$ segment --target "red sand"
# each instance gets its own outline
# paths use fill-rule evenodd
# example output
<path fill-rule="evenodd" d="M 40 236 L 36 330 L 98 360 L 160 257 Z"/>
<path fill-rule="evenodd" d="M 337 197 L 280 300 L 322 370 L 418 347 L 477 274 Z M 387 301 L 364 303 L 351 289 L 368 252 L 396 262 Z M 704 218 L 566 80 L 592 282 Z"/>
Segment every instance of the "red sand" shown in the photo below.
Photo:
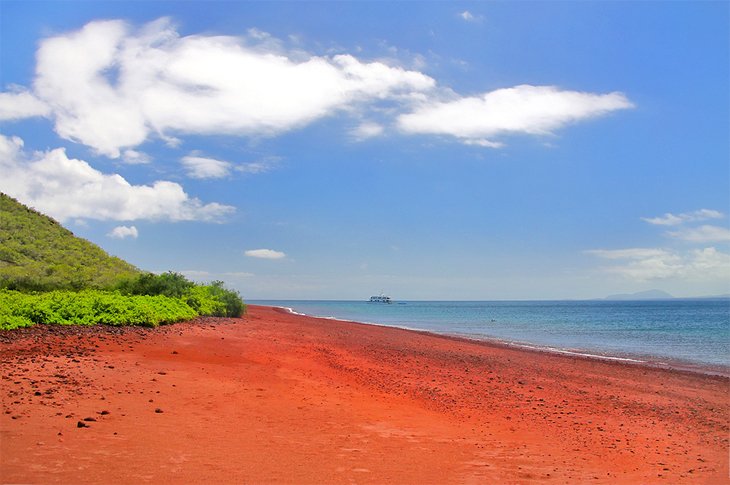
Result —
<path fill-rule="evenodd" d="M 527 483 L 728 483 L 729 378 L 542 353 L 395 329 L 295 316 L 276 309 L 252 306 L 246 319 L 206 319 L 149 330 L 136 328 L 36 328 L 0 334 L 3 412 L 0 416 L 0 481 L 7 483 Z"/>

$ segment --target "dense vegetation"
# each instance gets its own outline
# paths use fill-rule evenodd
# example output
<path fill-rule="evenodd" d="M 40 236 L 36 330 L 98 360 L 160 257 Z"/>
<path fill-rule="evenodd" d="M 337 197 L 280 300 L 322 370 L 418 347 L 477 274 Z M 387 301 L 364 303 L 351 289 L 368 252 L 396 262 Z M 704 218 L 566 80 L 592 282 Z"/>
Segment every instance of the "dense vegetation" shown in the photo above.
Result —
<path fill-rule="evenodd" d="M 56 291 L 28 294 L 10 290 L 0 290 L 0 329 L 9 329 L 28 326 L 38 323 L 46 324 L 77 325 L 109 324 L 114 325 L 139 325 L 154 326 L 164 323 L 170 323 L 193 318 L 199 314 L 179 299 L 157 296 L 124 296 L 117 292 L 93 290 L 71 291 Z"/>
<path fill-rule="evenodd" d="M 215 281 L 208 285 L 199 285 L 189 281 L 182 274 L 169 272 L 158 275 L 147 273 L 143 274 L 133 279 L 121 281 L 117 286 L 117 290 L 124 295 L 141 295 L 152 296 L 157 295 L 181 300 L 200 315 L 228 317 L 240 317 L 245 310 L 245 306 L 238 292 L 226 289 L 221 281 Z"/>
<path fill-rule="evenodd" d="M 0 288 L 14 289 L 24 291 L 42 291 L 66 289 L 77 290 L 84 288 L 94 288 L 98 289 L 112 287 L 121 278 L 131 278 L 141 273 L 138 269 L 123 260 L 109 255 L 99 247 L 86 240 L 74 236 L 72 232 L 66 229 L 53 219 L 21 204 L 7 195 L 0 193 Z"/>
<path fill-rule="evenodd" d="M 237 292 L 224 288 L 223 283 L 218 281 L 205 285 L 194 284 L 179 273 L 170 272 L 158 275 L 141 271 L 121 259 L 110 256 L 94 244 L 76 237 L 52 219 L 24 206 L 8 196 L 0 193 L 0 329 L 12 329 L 36 324 L 89 325 L 97 324 L 154 326 L 193 318 L 199 315 L 237 317 L 244 313 L 245 305 Z"/>
<path fill-rule="evenodd" d="M 25 293 L 14 290 L 0 289 L 0 329 L 12 329 L 36 324 L 87 325 L 97 324 L 154 326 L 191 319 L 199 315 L 229 317 L 240 317 L 246 309 L 239 293 L 224 288 L 222 282 L 215 282 L 209 285 L 196 285 L 177 273 L 167 273 L 160 275 L 145 273 L 134 279 L 122 281 L 118 285 L 118 289 L 105 291 L 89 289 L 77 291 L 65 290 Z"/>

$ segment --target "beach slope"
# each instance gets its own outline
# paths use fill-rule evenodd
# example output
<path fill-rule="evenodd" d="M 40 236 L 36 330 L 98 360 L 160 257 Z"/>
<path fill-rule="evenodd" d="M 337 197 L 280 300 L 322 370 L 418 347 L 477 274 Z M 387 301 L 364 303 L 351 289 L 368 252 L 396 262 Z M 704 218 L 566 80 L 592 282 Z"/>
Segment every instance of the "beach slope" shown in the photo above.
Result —
<path fill-rule="evenodd" d="M 0 333 L 2 414 L 0 418 L 0 481 L 4 483 L 547 483 L 728 483 L 728 377 L 545 353 L 391 328 L 298 316 L 279 309 L 251 306 L 244 319 L 203 319 L 154 329 L 101 327 L 38 327 Z"/>

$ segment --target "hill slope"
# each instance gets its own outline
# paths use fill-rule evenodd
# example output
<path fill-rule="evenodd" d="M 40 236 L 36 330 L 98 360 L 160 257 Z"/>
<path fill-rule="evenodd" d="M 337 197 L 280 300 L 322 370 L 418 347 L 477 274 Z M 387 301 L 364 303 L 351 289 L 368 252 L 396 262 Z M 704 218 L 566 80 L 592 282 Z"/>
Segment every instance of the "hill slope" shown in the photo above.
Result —
<path fill-rule="evenodd" d="M 111 256 L 94 244 L 78 237 L 51 218 L 25 206 L 7 195 L 0 193 L 0 287 L 25 290 L 73 289 L 88 288 L 105 288 L 111 286 L 120 279 L 139 275 L 139 270 L 125 261 Z"/>

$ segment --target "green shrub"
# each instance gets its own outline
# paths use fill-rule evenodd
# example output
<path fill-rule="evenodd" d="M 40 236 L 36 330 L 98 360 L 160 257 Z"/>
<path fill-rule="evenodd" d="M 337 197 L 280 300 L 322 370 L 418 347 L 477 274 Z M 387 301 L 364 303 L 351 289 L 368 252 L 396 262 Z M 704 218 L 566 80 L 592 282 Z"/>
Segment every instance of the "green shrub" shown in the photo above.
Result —
<path fill-rule="evenodd" d="M 0 329 L 10 329 L 37 324 L 82 325 L 106 324 L 115 325 L 139 325 L 152 326 L 192 319 L 198 316 L 240 317 L 245 311 L 245 304 L 237 292 L 226 289 L 219 280 L 209 285 L 196 285 L 179 274 L 170 272 L 159 275 L 148 273 L 120 285 L 120 291 L 84 290 L 78 291 L 62 290 L 28 293 L 7 289 L 0 289 Z"/>
<path fill-rule="evenodd" d="M 10 329 L 33 324 L 88 325 L 99 324 L 156 326 L 160 324 L 177 322 L 194 318 L 199 314 L 181 299 L 168 297 L 160 295 L 154 296 L 139 295 L 135 296 L 128 296 L 115 292 L 108 292 L 93 290 L 86 290 L 78 292 L 66 291 L 58 291 L 28 294 L 10 290 L 0 290 L 0 329 Z"/>
<path fill-rule="evenodd" d="M 18 328 L 33 326 L 33 322 L 29 319 L 25 317 L 21 316 L 10 315 L 2 313 L 0 313 L 0 330 L 10 330 Z"/>
<path fill-rule="evenodd" d="M 239 293 L 235 291 L 224 288 L 224 283 L 221 281 L 213 281 L 208 287 L 215 298 L 216 298 L 225 305 L 225 314 L 215 316 L 239 317 L 243 315 L 245 311 L 245 305 Z"/>
<path fill-rule="evenodd" d="M 19 293 L 0 290 L 0 329 L 12 329 L 30 326 L 33 325 L 33 321 L 24 315 L 22 311 L 19 311 L 18 307 L 22 306 L 23 301 L 16 299 L 15 294 L 20 295 Z"/>
<path fill-rule="evenodd" d="M 225 304 L 214 296 L 209 286 L 197 285 L 188 290 L 183 299 L 188 305 L 201 315 L 212 316 L 225 316 L 226 310 Z"/>
<path fill-rule="evenodd" d="M 127 295 L 161 295 L 180 298 L 196 311 L 199 315 L 229 317 L 240 317 L 245 310 L 245 306 L 239 294 L 235 291 L 226 289 L 222 281 L 215 281 L 209 285 L 198 285 L 186 279 L 183 275 L 173 272 L 169 272 L 158 275 L 151 273 L 144 273 L 133 279 L 126 280 L 118 285 L 118 290 Z"/>
<path fill-rule="evenodd" d="M 144 273 L 135 278 L 122 281 L 117 287 L 122 293 L 132 295 L 161 295 L 180 298 L 190 289 L 196 285 L 188 280 L 183 275 L 170 271 L 159 275 L 152 273 Z"/>

